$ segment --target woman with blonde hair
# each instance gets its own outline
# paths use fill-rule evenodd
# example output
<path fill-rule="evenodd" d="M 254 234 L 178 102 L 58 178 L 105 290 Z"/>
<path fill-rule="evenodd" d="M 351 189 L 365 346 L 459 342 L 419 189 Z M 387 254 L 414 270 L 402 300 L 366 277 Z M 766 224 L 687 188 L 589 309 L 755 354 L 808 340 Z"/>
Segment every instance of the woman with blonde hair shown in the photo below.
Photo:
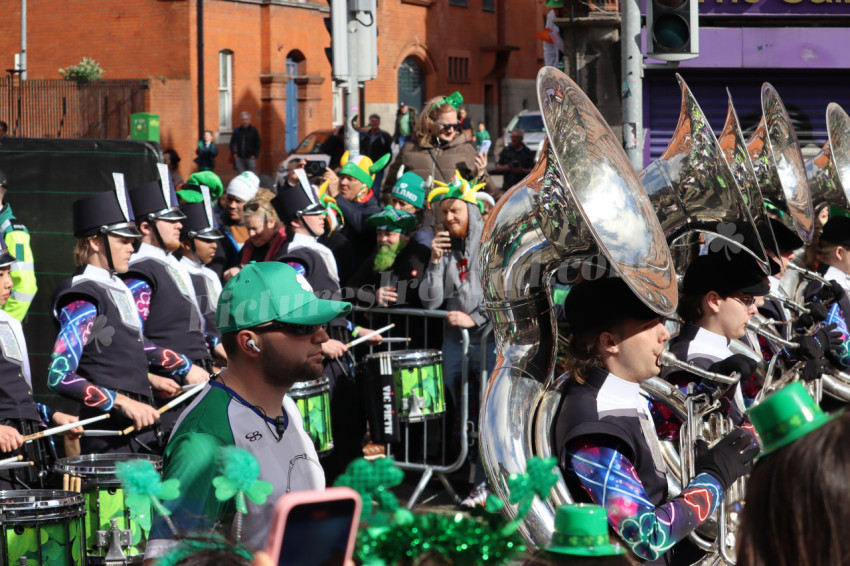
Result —
<path fill-rule="evenodd" d="M 251 261 L 276 261 L 286 240 L 286 230 L 279 218 L 271 202 L 276 194 L 266 189 L 260 188 L 256 196 L 244 205 L 243 222 L 248 231 L 249 237 L 242 249 L 240 264 L 244 266 Z"/>
<path fill-rule="evenodd" d="M 412 143 L 404 144 L 385 177 L 382 192 L 383 202 L 388 200 L 400 168 L 404 165 L 404 171 L 412 171 L 424 178 L 432 177 L 436 181 L 448 183 L 458 169 L 465 179 L 479 178 L 477 182 L 486 182 L 488 192 L 495 195 L 495 187 L 486 172 L 487 156 L 477 153 L 475 146 L 467 142 L 466 137 L 462 134 L 458 111 L 463 103 L 463 97 L 458 91 L 448 96 L 438 96 L 427 101 L 413 131 Z"/>

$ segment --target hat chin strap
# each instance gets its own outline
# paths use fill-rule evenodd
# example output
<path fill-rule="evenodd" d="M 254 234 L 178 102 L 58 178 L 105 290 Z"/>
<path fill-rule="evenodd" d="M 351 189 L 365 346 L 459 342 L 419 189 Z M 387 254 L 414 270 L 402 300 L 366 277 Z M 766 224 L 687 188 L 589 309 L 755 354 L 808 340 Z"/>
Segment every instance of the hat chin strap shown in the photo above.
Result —
<path fill-rule="evenodd" d="M 156 224 L 156 218 L 153 214 L 149 214 L 146 219 L 151 227 L 154 234 L 158 242 L 160 247 L 167 255 L 170 253 L 160 233 Z"/>
<path fill-rule="evenodd" d="M 304 216 L 302 211 L 300 211 L 296 213 L 296 215 L 301 222 L 302 224 L 305 228 L 313 237 L 318 239 L 319 235 L 315 234 L 308 224 L 306 222 L 304 219 Z"/>
<path fill-rule="evenodd" d="M 109 240 L 109 231 L 102 231 L 101 233 L 103 237 L 104 245 L 104 249 L 106 254 L 108 270 L 110 272 L 110 276 L 116 276 L 117 272 L 115 268 L 113 259 L 112 252 Z"/>

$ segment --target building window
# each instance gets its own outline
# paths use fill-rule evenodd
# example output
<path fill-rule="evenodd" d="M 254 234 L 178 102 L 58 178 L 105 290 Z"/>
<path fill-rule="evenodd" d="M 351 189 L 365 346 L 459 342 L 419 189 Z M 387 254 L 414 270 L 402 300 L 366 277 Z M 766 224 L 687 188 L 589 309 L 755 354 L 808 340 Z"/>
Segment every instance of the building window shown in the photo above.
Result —
<path fill-rule="evenodd" d="M 448 80 L 452 82 L 469 82 L 469 57 L 461 56 L 449 56 L 448 61 Z"/>
<path fill-rule="evenodd" d="M 495 11 L 494 0 L 482 0 L 482 10 L 484 11 L 493 12 Z"/>
<path fill-rule="evenodd" d="M 449 5 L 463 7 L 468 7 L 468 0 L 449 0 Z"/>
<path fill-rule="evenodd" d="M 233 92 L 233 52 L 229 50 L 223 50 L 219 52 L 219 79 L 218 83 L 219 99 L 219 122 L 218 129 L 220 133 L 228 133 L 232 132 Z"/>

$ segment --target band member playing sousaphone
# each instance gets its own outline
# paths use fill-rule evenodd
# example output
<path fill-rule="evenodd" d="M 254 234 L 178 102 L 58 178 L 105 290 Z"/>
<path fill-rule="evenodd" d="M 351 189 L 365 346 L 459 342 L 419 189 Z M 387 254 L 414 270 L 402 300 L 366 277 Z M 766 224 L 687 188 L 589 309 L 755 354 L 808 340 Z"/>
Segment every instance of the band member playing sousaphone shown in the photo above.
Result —
<path fill-rule="evenodd" d="M 152 405 L 151 388 L 172 396 L 180 391 L 174 380 L 148 375 L 149 361 L 177 356 L 172 352 L 157 348 L 145 339 L 134 296 L 117 274 L 126 272 L 135 241 L 141 236 L 133 221 L 121 179 L 119 190 L 100 193 L 75 201 L 73 207 L 74 236 L 78 237 L 74 255 L 78 270 L 74 276 L 60 284 L 53 296 L 53 313 L 60 327 L 48 370 L 48 388 L 81 404 L 80 415 L 83 419 L 109 412 L 112 416 L 103 427 L 119 431 L 131 424 L 138 431 L 155 423 L 160 416 Z M 146 453 L 158 450 L 154 430 L 149 428 L 134 436 L 84 437 L 81 441 L 82 453 L 136 452 Z"/>
<path fill-rule="evenodd" d="M 640 301 L 620 278 L 580 282 L 571 291 L 564 304 L 570 335 L 570 375 L 554 427 L 554 445 L 571 494 L 578 499 L 583 494 L 607 510 L 609 523 L 636 555 L 652 564 L 691 564 L 700 557 L 700 552 L 683 539 L 711 515 L 723 499 L 725 490 L 738 478 L 746 473 L 758 449 L 752 437 L 737 428 L 711 448 L 699 451 L 695 464 L 695 476 L 679 496 L 668 500 L 666 470 L 647 398 L 641 394 L 640 384 L 660 373 L 657 361 L 670 335 L 657 313 Z"/>

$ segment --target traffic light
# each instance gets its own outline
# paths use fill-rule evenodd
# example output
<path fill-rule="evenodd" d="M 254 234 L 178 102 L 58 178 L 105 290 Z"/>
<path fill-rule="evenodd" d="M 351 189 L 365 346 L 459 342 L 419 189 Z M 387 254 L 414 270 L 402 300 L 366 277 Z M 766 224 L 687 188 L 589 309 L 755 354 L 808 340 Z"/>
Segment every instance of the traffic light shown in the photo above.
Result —
<path fill-rule="evenodd" d="M 328 0 L 330 7 L 330 16 L 323 19 L 331 39 L 331 46 L 325 49 L 325 53 L 332 67 L 332 77 L 337 80 L 344 81 L 348 80 L 349 74 L 348 56 L 349 40 L 347 29 L 348 23 L 348 0 Z"/>
<path fill-rule="evenodd" d="M 670 61 L 676 61 L 696 58 L 699 54 L 699 16 L 698 12 L 699 0 L 647 0 L 646 10 L 647 48 L 647 57 Z"/>

